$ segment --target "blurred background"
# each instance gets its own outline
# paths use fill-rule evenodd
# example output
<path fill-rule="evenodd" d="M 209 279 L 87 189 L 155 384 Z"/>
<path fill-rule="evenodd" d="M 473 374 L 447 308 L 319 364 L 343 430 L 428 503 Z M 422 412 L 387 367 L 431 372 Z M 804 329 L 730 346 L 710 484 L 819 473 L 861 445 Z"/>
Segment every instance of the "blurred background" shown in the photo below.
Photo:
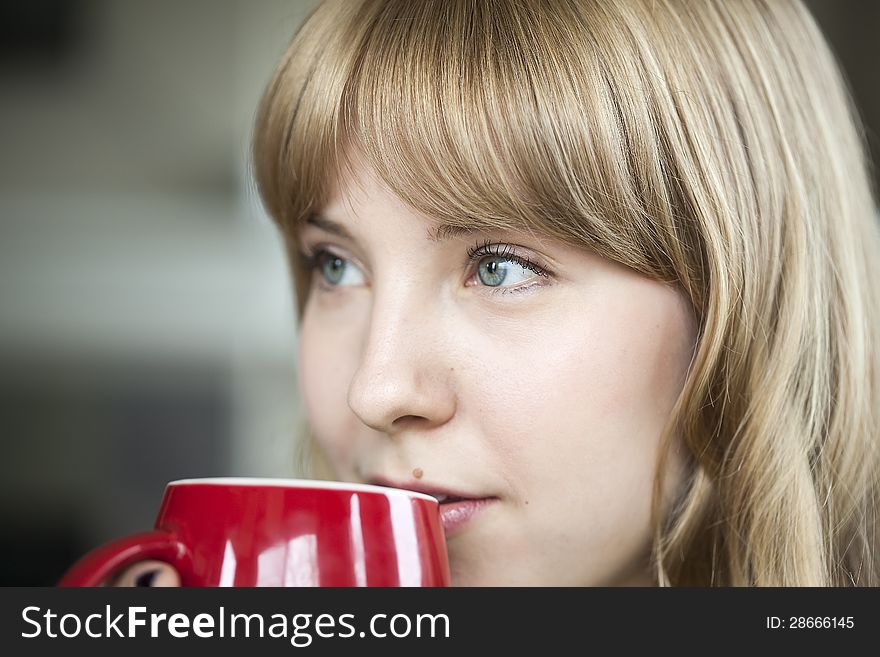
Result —
<path fill-rule="evenodd" d="M 303 418 L 296 387 L 294 303 L 279 236 L 261 208 L 249 173 L 248 146 L 256 104 L 278 57 L 316 0 L 24 0 L 0 4 L 0 437 L 0 585 L 51 585 L 78 556 L 108 539 L 152 526 L 165 483 L 176 478 L 215 476 L 299 476 L 293 438 Z M 880 161 L 880 95 L 878 81 L 880 3 L 808 1 L 838 56 L 867 125 L 874 161 Z"/>

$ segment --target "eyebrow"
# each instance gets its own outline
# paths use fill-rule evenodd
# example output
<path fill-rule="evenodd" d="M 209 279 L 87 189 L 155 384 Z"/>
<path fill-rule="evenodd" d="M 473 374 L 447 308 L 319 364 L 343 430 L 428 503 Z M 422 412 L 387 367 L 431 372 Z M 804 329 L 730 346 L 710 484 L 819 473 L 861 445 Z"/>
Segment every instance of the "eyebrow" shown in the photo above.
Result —
<path fill-rule="evenodd" d="M 312 214 L 307 218 L 306 223 L 315 226 L 324 231 L 352 241 L 356 241 L 354 237 L 346 227 L 341 224 L 328 219 L 320 215 Z"/>
<path fill-rule="evenodd" d="M 470 226 L 462 226 L 450 224 L 441 224 L 433 230 L 429 230 L 427 236 L 428 240 L 434 242 L 446 241 L 464 235 L 472 234 L 489 228 L 478 224 Z M 306 223 L 314 226 L 326 232 L 356 242 L 355 236 L 343 225 L 318 214 L 313 214 L 307 218 Z"/>

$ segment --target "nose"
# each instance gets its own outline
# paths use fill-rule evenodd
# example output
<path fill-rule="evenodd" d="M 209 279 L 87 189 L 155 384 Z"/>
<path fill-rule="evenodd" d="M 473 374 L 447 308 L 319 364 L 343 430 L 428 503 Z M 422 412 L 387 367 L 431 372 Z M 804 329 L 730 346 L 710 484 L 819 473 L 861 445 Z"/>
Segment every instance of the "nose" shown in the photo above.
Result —
<path fill-rule="evenodd" d="M 444 424 L 454 415 L 456 402 L 452 377 L 454 369 L 445 328 L 439 320 L 439 308 L 417 292 L 386 291 L 390 294 L 374 293 L 371 315 L 359 365 L 349 387 L 347 404 L 367 426 L 391 436 L 416 428 L 423 431 Z"/>

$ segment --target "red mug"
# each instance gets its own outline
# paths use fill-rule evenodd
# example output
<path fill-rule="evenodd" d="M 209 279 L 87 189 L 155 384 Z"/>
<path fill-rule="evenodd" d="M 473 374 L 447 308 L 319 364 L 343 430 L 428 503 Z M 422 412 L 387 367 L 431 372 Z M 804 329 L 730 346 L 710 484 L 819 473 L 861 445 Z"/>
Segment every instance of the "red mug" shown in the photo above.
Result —
<path fill-rule="evenodd" d="M 289 479 L 206 478 L 174 481 L 167 484 L 154 530 L 127 536 L 94 549 L 73 565 L 57 584 L 61 586 L 95 586 L 135 561 L 157 559 L 176 567 L 183 586 L 450 586 L 449 564 L 437 500 L 429 495 L 381 486 Z"/>

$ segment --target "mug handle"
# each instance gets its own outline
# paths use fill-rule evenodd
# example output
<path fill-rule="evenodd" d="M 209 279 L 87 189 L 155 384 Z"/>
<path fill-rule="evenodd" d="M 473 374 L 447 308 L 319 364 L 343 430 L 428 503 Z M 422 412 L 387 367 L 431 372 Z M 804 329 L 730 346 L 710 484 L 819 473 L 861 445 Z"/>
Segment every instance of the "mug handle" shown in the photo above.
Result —
<path fill-rule="evenodd" d="M 57 586 L 62 587 L 98 587 L 105 579 L 116 571 L 137 561 L 155 559 L 167 562 L 177 569 L 181 578 L 181 586 L 193 585 L 192 565 L 189 550 L 173 533 L 160 530 L 152 530 L 134 534 L 109 542 L 94 549 L 77 561 L 60 579 Z"/>

